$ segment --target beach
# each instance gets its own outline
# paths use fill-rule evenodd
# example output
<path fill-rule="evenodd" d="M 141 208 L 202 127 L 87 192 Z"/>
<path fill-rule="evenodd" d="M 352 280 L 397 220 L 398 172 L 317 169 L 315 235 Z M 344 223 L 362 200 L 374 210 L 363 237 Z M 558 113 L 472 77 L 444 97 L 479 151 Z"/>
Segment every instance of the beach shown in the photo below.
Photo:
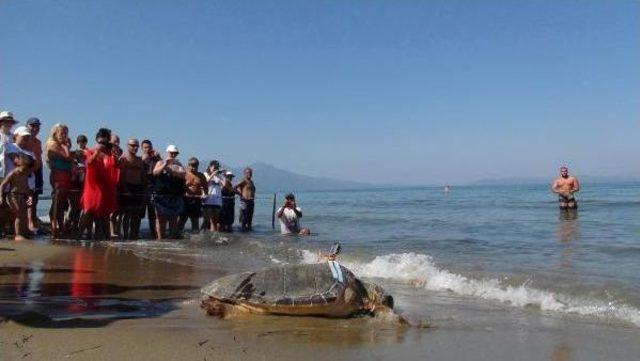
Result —
<path fill-rule="evenodd" d="M 600 309 L 599 291 L 634 294 L 633 285 L 612 281 L 608 290 L 591 289 L 586 295 L 582 290 L 597 281 L 593 273 L 588 280 L 545 288 L 553 273 L 530 281 L 511 270 L 510 278 L 492 283 L 507 268 L 545 270 L 540 264 L 498 264 L 492 269 L 478 266 L 488 253 L 477 249 L 487 235 L 479 234 L 476 241 L 465 244 L 466 254 L 455 248 L 452 254 L 460 254 L 458 264 L 433 242 L 430 246 L 432 258 L 418 252 L 421 246 L 390 245 L 393 234 L 373 236 L 377 225 L 366 225 L 366 214 L 362 214 L 360 235 L 350 239 L 337 221 L 328 221 L 320 209 L 340 197 L 360 202 L 372 193 L 348 195 L 337 193 L 301 194 L 302 201 L 318 200 L 307 222 L 319 233 L 307 239 L 279 236 L 262 223 L 252 234 L 200 235 L 179 241 L 95 242 L 62 242 L 54 244 L 44 240 L 22 242 L 0 241 L 0 285 L 1 289 L 0 360 L 109 360 L 129 358 L 139 360 L 297 360 L 303 358 L 342 360 L 360 359 L 441 360 L 636 360 L 640 350 L 640 332 L 633 322 L 636 310 L 633 296 Z M 312 251 L 323 247 L 337 235 L 345 238 L 343 263 L 362 276 L 385 287 L 395 298 L 398 311 L 410 321 L 409 327 L 368 317 L 343 320 L 265 316 L 235 316 L 226 320 L 206 316 L 199 307 L 200 288 L 217 277 L 240 270 L 255 269 L 287 263 L 313 262 Z M 400 190 L 390 196 L 415 202 L 418 192 L 428 198 L 443 197 L 433 190 Z M 565 274 L 578 265 L 573 257 L 584 258 L 577 249 L 558 256 Z M 582 218 L 582 232 L 560 246 L 587 237 L 589 210 Z M 376 252 L 365 242 L 360 244 L 356 239 L 368 239 L 377 244 Z M 392 213 L 384 208 L 367 216 Z M 447 247 L 458 247 L 459 242 L 449 239 Z M 472 196 L 457 195 L 469 203 Z M 579 308 L 577 299 L 588 303 Z M 257 219 L 268 219 L 259 211 Z M 520 217 L 511 211 L 514 222 Z M 321 225 L 332 224 L 331 231 Z M 565 278 L 553 278 L 557 284 Z M 549 300 L 565 303 L 558 306 Z M 476 209 L 481 201 L 473 201 Z"/>

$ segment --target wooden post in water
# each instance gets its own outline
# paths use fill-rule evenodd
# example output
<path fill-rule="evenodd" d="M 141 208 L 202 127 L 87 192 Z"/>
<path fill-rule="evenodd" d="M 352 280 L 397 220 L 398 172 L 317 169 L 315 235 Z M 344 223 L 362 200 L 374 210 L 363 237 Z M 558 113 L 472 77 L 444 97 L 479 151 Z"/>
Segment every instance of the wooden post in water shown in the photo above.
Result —
<path fill-rule="evenodd" d="M 272 229 L 275 229 L 275 222 L 276 204 L 276 193 L 274 193 L 273 196 L 273 200 L 272 217 Z"/>

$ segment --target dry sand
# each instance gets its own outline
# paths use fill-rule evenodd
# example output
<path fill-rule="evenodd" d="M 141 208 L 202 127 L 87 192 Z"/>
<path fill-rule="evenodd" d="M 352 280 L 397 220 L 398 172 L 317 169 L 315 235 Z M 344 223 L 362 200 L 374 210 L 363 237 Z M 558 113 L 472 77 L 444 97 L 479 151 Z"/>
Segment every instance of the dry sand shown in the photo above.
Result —
<path fill-rule="evenodd" d="M 405 328 L 371 319 L 333 320 L 313 318 L 269 317 L 245 317 L 223 320 L 206 317 L 198 307 L 199 288 L 221 274 L 163 262 L 140 259 L 129 253 L 101 247 L 58 245 L 30 242 L 18 243 L 0 240 L 0 360 L 298 360 L 345 360 L 362 359 L 385 360 L 572 360 L 637 360 L 640 338 L 636 329 L 615 329 L 587 324 L 565 329 L 552 326 L 526 324 L 477 328 L 444 323 L 432 328 L 411 327 Z"/>

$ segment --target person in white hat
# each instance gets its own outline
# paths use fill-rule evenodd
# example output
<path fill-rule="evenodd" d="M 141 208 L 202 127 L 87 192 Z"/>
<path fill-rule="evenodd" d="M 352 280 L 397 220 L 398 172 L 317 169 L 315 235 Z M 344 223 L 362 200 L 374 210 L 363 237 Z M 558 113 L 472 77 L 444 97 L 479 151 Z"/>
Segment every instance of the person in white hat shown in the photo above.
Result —
<path fill-rule="evenodd" d="M 232 225 L 233 226 L 235 215 L 235 196 L 236 194 L 233 183 L 232 183 L 234 175 L 231 171 L 225 171 L 225 177 L 222 183 L 222 187 L 221 191 L 222 197 L 222 204 L 220 218 L 220 231 L 231 232 L 233 231 Z"/>
<path fill-rule="evenodd" d="M 13 136 L 12 138 L 11 128 L 18 122 L 14 118 L 13 113 L 6 111 L 0 111 L 0 143 L 4 144 L 13 142 Z"/>
<path fill-rule="evenodd" d="M 179 154 L 179 150 L 175 145 L 171 144 L 166 149 L 167 155 L 165 159 L 157 162 L 152 173 L 156 178 L 156 183 L 154 202 L 157 217 L 156 224 L 156 235 L 157 239 L 161 239 L 166 235 L 165 228 L 168 224 L 170 238 L 179 238 L 178 219 L 183 210 L 184 204 L 182 199 L 184 192 L 186 171 L 177 158 Z"/>
<path fill-rule="evenodd" d="M 6 170 L 5 166 L 8 162 L 6 155 L 5 148 L 5 144 L 13 143 L 13 137 L 11 133 L 11 129 L 17 122 L 14 118 L 13 114 L 8 111 L 1 111 L 0 114 L 0 181 L 4 176 L 10 172 Z"/>
<path fill-rule="evenodd" d="M 5 144 L 5 155 L 10 161 L 5 163 L 5 170 L 7 174 L 15 168 L 15 157 L 21 154 L 23 154 L 31 158 L 35 161 L 35 154 L 28 149 L 32 136 L 28 129 L 24 125 L 15 129 L 13 133 L 13 138 L 15 142 Z M 35 189 L 35 178 L 32 173 L 29 177 L 29 188 L 33 190 Z"/>

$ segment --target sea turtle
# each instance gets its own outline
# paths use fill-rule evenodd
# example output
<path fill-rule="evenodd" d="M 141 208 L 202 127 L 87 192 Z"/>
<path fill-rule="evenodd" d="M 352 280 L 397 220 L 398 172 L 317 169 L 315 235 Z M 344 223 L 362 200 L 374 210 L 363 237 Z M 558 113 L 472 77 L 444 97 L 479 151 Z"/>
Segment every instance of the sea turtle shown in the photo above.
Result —
<path fill-rule="evenodd" d="M 315 264 L 289 265 L 265 269 L 257 272 L 245 272 L 222 277 L 202 288 L 201 306 L 207 314 L 222 317 L 238 312 L 298 316 L 317 316 L 335 318 L 343 318 L 365 314 L 374 315 L 382 313 L 392 313 L 394 299 L 378 285 L 361 281 L 351 271 L 335 262 L 331 261 Z"/>

